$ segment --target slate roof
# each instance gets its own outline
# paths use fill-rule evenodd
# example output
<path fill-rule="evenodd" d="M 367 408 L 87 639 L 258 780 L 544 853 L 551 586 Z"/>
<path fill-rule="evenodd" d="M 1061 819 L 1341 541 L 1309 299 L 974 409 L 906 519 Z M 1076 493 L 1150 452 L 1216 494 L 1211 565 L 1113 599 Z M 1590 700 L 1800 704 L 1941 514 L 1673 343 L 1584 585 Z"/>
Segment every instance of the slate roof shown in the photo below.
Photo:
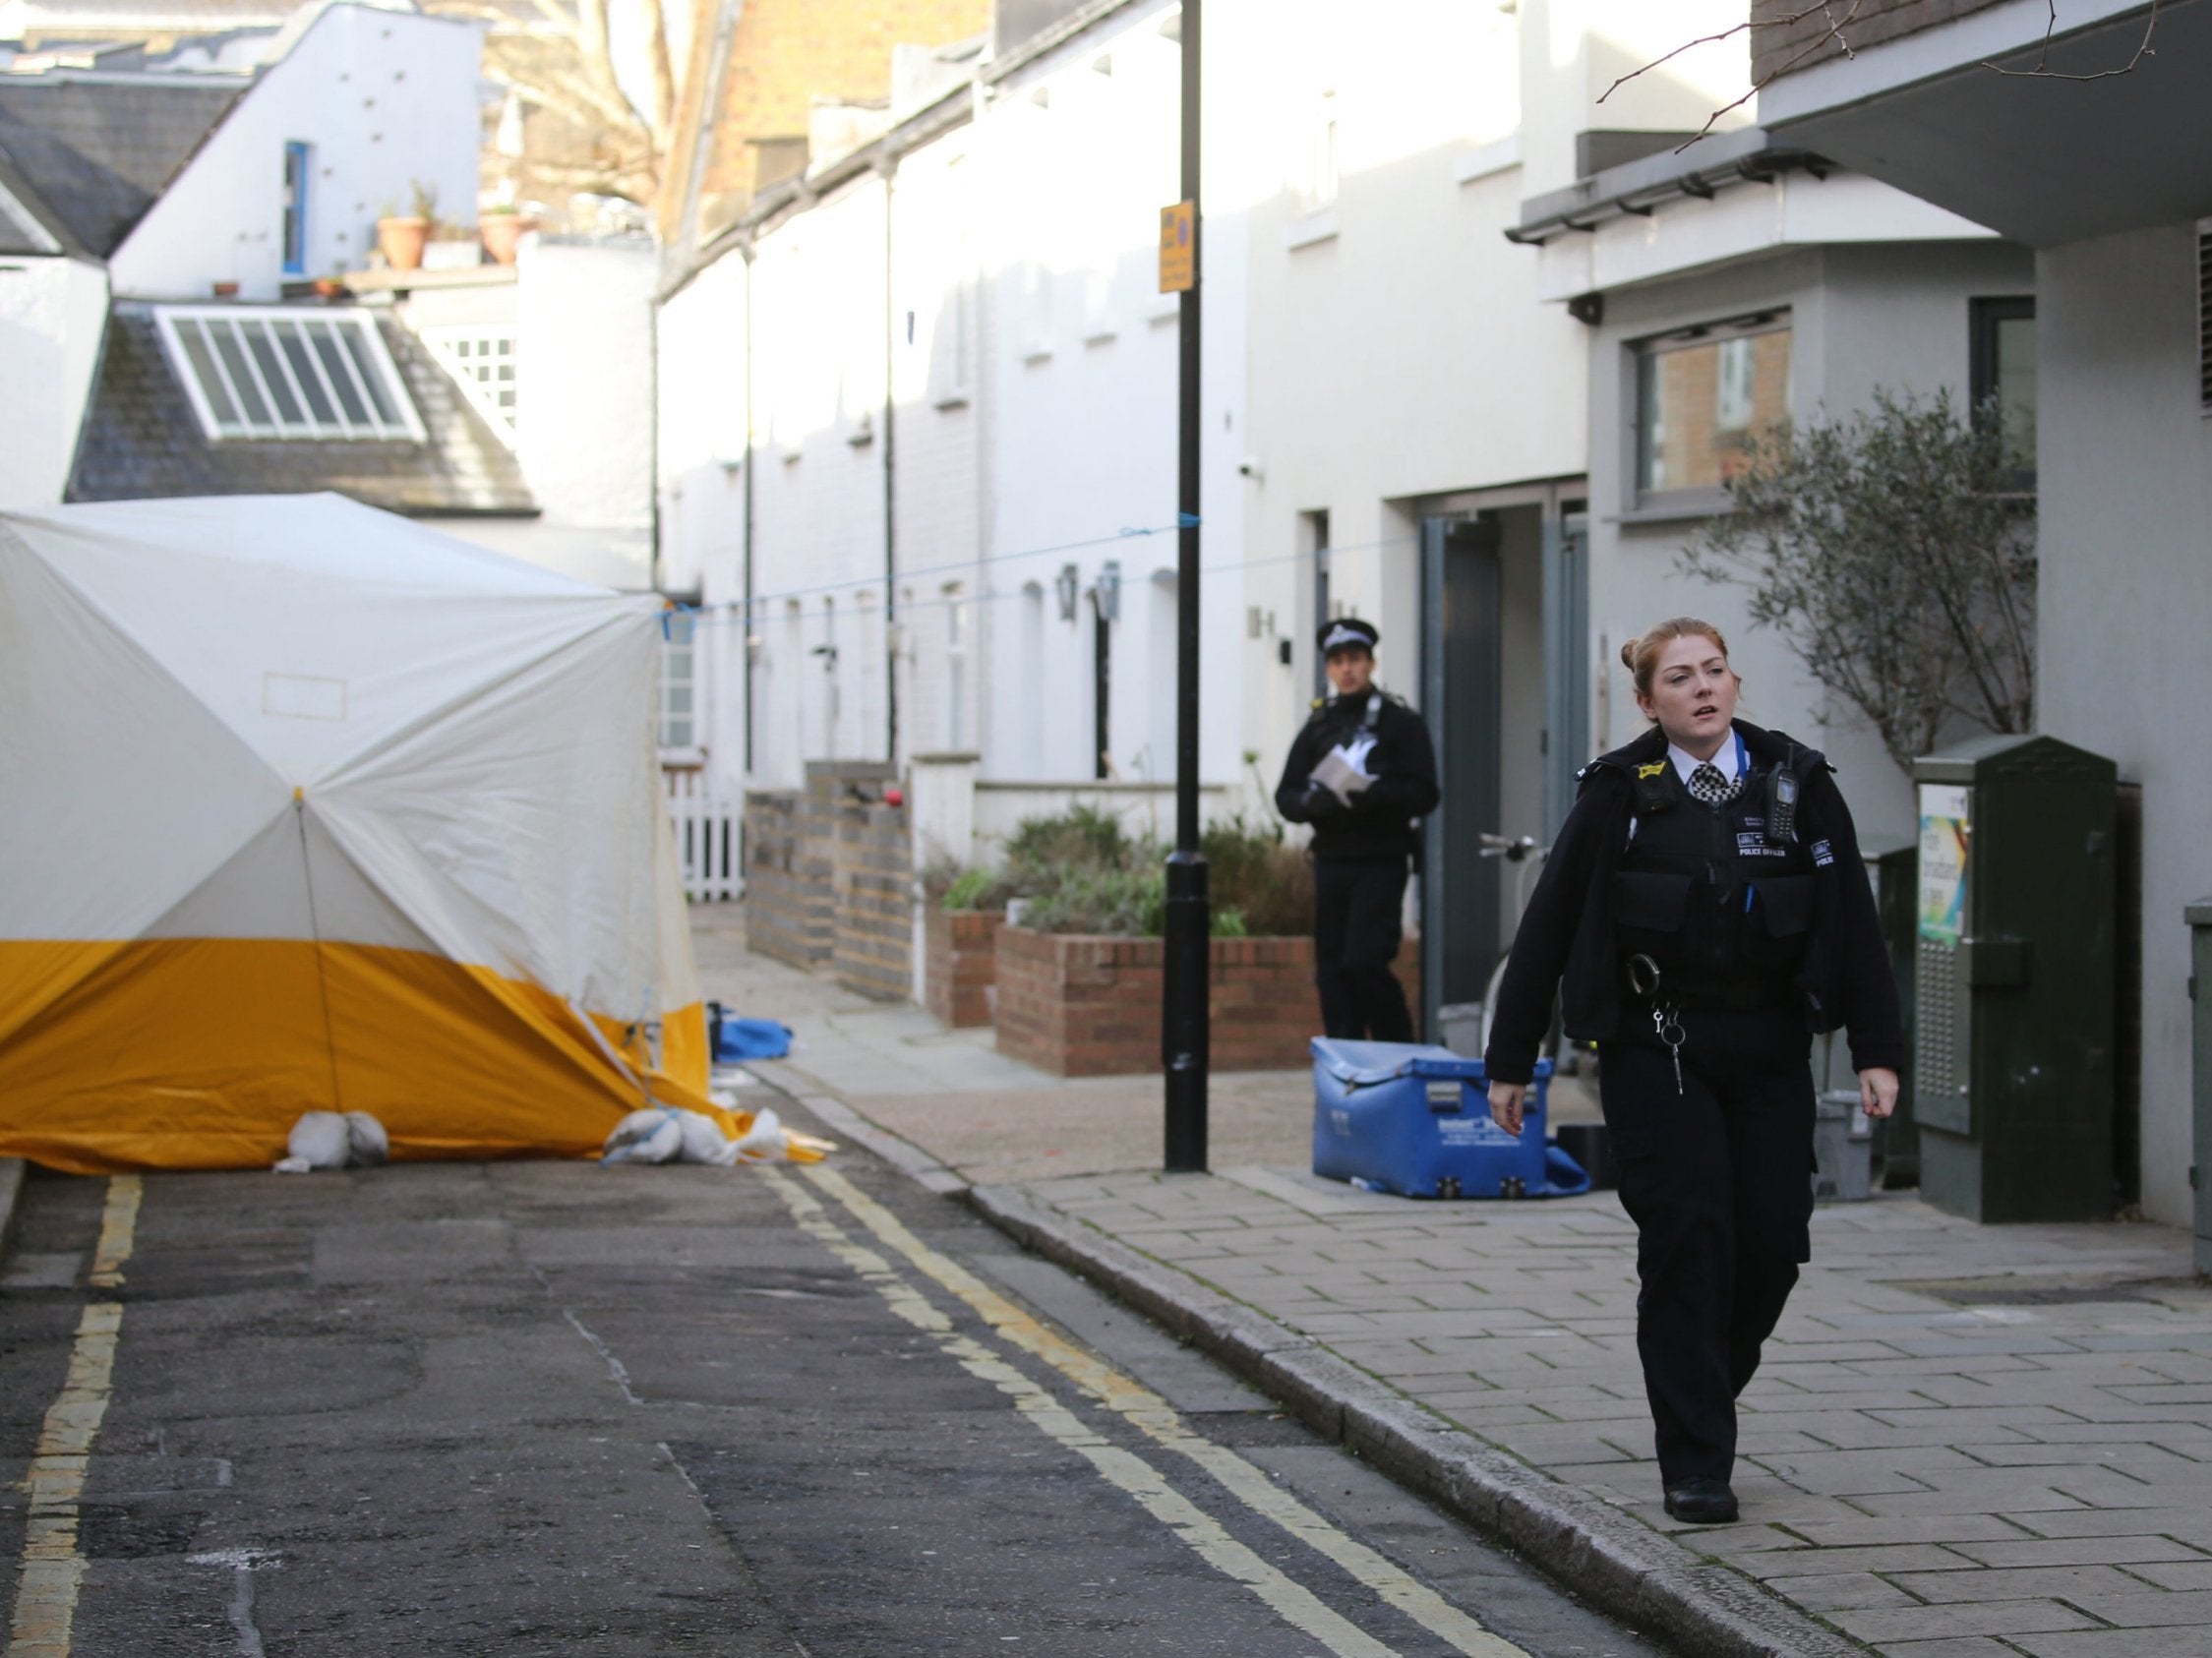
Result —
<path fill-rule="evenodd" d="M 246 89 L 167 84 L 153 76 L 118 82 L 50 77 L 15 81 L 0 76 L 0 156 L 62 222 L 83 250 L 99 260 L 110 257 Z"/>
<path fill-rule="evenodd" d="M 120 302 L 111 311 L 100 368 L 65 499 L 80 502 L 211 495 L 336 492 L 367 504 L 409 515 L 526 514 L 537 510 L 515 458 L 409 328 L 386 314 L 376 323 L 409 391 L 430 441 L 209 440 L 161 344 L 151 305 Z"/>
<path fill-rule="evenodd" d="M 0 256 L 50 256 L 56 253 L 82 257 L 86 253 L 64 221 L 48 207 L 16 168 L 0 152 Z"/>

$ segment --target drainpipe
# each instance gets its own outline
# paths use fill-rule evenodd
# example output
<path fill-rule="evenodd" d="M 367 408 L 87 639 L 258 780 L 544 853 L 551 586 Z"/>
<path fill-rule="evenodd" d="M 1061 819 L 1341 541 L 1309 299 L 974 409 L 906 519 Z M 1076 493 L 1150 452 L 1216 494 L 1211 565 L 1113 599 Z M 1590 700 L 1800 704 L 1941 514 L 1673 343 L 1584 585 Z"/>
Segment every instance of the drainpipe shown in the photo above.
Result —
<path fill-rule="evenodd" d="M 753 248 L 748 238 L 739 247 L 746 268 L 744 334 L 745 369 L 744 387 L 745 442 L 743 462 L 742 554 L 743 630 L 741 648 L 746 704 L 744 726 L 744 768 L 748 784 L 755 772 L 755 684 L 753 640 L 756 622 L 754 614 L 754 483 L 755 462 L 754 418 Z"/>
<path fill-rule="evenodd" d="M 884 619 L 886 688 L 886 760 L 896 776 L 899 725 L 896 575 L 895 439 L 896 374 L 896 288 L 893 256 L 893 207 L 896 159 L 887 159 L 879 165 L 884 197 L 884 345 L 885 381 L 882 420 Z"/>

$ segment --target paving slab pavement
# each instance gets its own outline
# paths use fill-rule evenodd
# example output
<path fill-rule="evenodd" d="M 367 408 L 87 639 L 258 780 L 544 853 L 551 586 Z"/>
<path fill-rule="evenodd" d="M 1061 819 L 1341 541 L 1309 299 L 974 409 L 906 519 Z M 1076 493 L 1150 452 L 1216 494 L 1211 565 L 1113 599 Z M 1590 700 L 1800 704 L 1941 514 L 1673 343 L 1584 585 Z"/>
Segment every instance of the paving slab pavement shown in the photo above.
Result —
<path fill-rule="evenodd" d="M 2193 1274 L 2188 1234 L 2154 1224 L 1983 1227 L 1940 1213 L 1904 1193 L 1818 1211 L 1813 1261 L 1743 1402 L 1738 1526 L 1684 1528 L 1664 1516 L 1635 1346 L 1634 1230 L 1613 1194 L 1530 1204 L 1430 1203 L 1361 1192 L 1307 1172 L 1311 1087 L 1303 1072 L 1215 1078 L 1211 1175 L 1161 1174 L 1159 1079 L 1057 1082 L 996 1055 L 988 1032 L 945 1033 L 920 1009 L 877 1005 L 744 952 L 733 910 L 701 917 L 696 932 L 709 995 L 791 1023 L 801 1043 L 791 1061 L 757 1068 L 779 1086 L 844 1109 L 845 1120 L 1039 1249 L 1085 1271 L 1390 1464 L 1395 1473 L 1504 1533 L 1620 1610 L 1673 1630 L 1693 1652 L 1873 1650 L 1902 1658 L 2212 1652 L 2212 1289 Z"/>

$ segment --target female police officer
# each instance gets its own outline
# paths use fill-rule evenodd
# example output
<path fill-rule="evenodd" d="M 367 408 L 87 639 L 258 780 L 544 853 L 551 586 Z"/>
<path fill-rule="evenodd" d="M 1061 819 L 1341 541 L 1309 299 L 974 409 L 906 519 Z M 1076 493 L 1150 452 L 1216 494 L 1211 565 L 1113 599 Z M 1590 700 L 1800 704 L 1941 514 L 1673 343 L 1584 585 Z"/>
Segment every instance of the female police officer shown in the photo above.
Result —
<path fill-rule="evenodd" d="M 1739 685 L 1716 628 L 1687 617 L 1659 623 L 1621 652 L 1651 732 L 1589 764 L 1512 947 L 1486 1060 L 1492 1117 L 1515 1134 L 1557 985 L 1568 1034 L 1598 1041 L 1600 1092 L 1624 1204 L 1639 1228 L 1639 1336 L 1667 1513 L 1690 1522 L 1734 1521 L 1735 1399 L 1749 1381 L 1810 1249 L 1812 1133 L 1811 1034 L 1846 1027 L 1867 1113 L 1886 1117 L 1895 1102 L 1903 1044 L 1896 993 L 1848 811 L 1821 754 L 1733 719 Z"/>

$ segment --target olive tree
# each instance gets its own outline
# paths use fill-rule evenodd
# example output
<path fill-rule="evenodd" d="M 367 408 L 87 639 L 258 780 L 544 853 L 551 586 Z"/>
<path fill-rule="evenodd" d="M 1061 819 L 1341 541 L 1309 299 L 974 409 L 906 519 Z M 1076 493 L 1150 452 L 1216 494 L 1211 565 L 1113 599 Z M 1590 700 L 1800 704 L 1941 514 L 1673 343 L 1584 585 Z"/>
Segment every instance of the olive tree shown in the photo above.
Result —
<path fill-rule="evenodd" d="M 1689 573 L 1747 589 L 1752 622 L 1778 631 L 1818 684 L 1864 713 L 1903 767 L 1961 720 L 1997 733 L 2028 731 L 2033 709 L 2035 552 L 2033 496 L 2024 489 L 2024 464 L 1992 407 L 1969 419 L 1945 392 L 1927 398 L 1877 391 L 1871 408 L 1839 418 L 1778 424 L 1754 440 L 1727 485 L 1733 509 L 1705 525 L 1680 559 Z"/>

